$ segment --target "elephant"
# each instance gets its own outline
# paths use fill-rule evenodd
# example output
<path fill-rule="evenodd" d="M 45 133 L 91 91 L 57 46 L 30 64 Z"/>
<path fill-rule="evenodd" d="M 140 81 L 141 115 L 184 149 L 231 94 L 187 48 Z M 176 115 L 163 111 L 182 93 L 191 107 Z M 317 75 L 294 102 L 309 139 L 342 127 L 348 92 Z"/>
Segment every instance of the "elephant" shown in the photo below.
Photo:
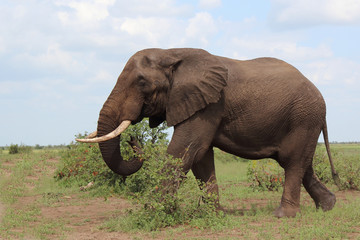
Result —
<path fill-rule="evenodd" d="M 280 206 L 273 212 L 276 217 L 294 217 L 300 210 L 300 192 L 302 183 L 313 200 L 317 208 L 321 207 L 325 211 L 333 209 L 336 201 L 335 195 L 322 184 L 314 172 L 312 163 L 319 136 L 322 131 L 334 179 L 338 176 L 333 165 L 329 144 L 326 119 L 326 105 L 321 93 L 308 79 L 293 66 L 279 59 L 266 57 L 249 60 L 237 60 L 214 55 L 202 49 L 185 48 L 165 49 L 152 48 L 139 51 L 128 60 L 115 85 L 100 111 L 97 130 L 85 139 L 76 139 L 82 142 L 98 142 L 103 159 L 109 168 L 116 173 L 125 176 L 131 175 L 139 170 L 143 162 L 139 156 L 127 161 L 122 158 L 119 143 L 121 134 L 129 125 L 138 123 L 145 117 L 149 118 L 149 126 L 153 128 L 166 121 L 167 125 L 175 128 L 166 152 L 176 158 L 182 158 L 182 170 L 186 173 L 191 170 L 197 179 L 205 183 L 207 191 L 216 195 L 218 207 L 218 187 L 216 180 L 213 147 L 217 148 L 240 157 L 253 160 L 268 158 L 276 160 L 285 171 L 285 180 Z"/>

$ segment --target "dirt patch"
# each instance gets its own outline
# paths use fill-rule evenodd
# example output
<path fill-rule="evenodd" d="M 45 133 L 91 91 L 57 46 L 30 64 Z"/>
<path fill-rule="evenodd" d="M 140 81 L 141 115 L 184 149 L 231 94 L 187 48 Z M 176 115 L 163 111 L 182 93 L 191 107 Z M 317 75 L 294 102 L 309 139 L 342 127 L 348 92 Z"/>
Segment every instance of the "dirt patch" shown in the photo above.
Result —
<path fill-rule="evenodd" d="M 340 200 L 346 203 L 351 201 L 352 199 L 356 198 L 360 198 L 360 191 L 350 190 L 346 190 L 344 191 L 339 191 L 335 193 L 338 202 L 338 200 Z"/>
<path fill-rule="evenodd" d="M 33 176 L 26 176 L 25 179 L 25 183 L 26 189 L 30 191 L 32 190 L 36 187 L 36 183 L 39 179 L 39 177 Z"/>
<path fill-rule="evenodd" d="M 51 158 L 46 160 L 46 162 L 48 163 L 47 170 L 47 174 L 45 175 L 49 176 L 53 176 L 55 172 L 57 169 L 56 165 L 60 162 L 59 161 L 60 157 L 56 157 L 58 158 Z"/>
<path fill-rule="evenodd" d="M 11 162 L 5 162 L 1 163 L 1 169 L 2 175 L 6 178 L 10 177 L 12 174 L 12 170 L 11 170 L 15 165 L 15 163 Z"/>
<path fill-rule="evenodd" d="M 16 203 L 14 205 L 15 209 L 21 209 L 25 207 L 33 205 L 38 198 L 39 200 L 39 196 L 24 196 L 19 198 L 18 198 Z"/>
<path fill-rule="evenodd" d="M 108 232 L 106 233 L 98 231 L 99 232 L 86 232 L 88 233 L 81 232 L 83 233 L 76 232 L 72 234 L 65 239 L 70 240 L 95 240 L 99 239 L 108 240 L 126 240 L 135 239 L 130 235 L 125 233 L 113 232 Z M 140 238 L 143 239 L 145 238 Z"/>
<path fill-rule="evenodd" d="M 5 213 L 6 207 L 5 209 L 5 205 L 0 202 L 0 224 L 2 221 L 2 219 Z"/>
<path fill-rule="evenodd" d="M 9 161 L 2 162 L 1 166 L 4 167 L 14 167 L 16 165 L 15 161 L 18 161 L 22 159 L 18 159 L 11 162 Z"/>
<path fill-rule="evenodd" d="M 2 173 L 5 178 L 9 178 L 12 174 L 12 171 L 9 169 L 5 169 L 5 168 L 1 170 Z"/>
<path fill-rule="evenodd" d="M 126 209 L 130 209 L 131 205 L 127 200 L 115 197 L 109 198 L 105 201 L 104 198 L 88 199 L 84 200 L 80 199 L 75 196 L 63 196 L 58 203 L 53 204 L 54 206 L 41 208 L 41 218 L 45 219 L 54 220 L 60 218 L 64 221 L 66 226 L 70 231 L 67 239 L 131 239 L 129 234 L 120 232 L 114 233 L 105 232 L 99 229 L 99 226 L 108 219 L 125 213 Z"/>

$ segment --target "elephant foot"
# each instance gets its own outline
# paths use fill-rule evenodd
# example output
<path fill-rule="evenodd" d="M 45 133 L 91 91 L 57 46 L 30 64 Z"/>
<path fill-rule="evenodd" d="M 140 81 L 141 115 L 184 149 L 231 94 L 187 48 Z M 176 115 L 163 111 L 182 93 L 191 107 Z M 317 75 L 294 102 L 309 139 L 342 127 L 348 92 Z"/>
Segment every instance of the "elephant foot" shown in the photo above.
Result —
<path fill-rule="evenodd" d="M 300 208 L 292 207 L 284 207 L 280 205 L 275 211 L 274 214 L 277 218 L 288 217 L 295 217 L 298 212 L 300 212 Z"/>
<path fill-rule="evenodd" d="M 300 208 L 299 204 L 294 203 L 294 202 L 283 197 L 282 197 L 280 206 L 275 210 L 274 215 L 279 218 L 286 217 L 295 217 L 298 212 L 300 212 Z"/>
<path fill-rule="evenodd" d="M 324 196 L 323 199 L 321 201 L 315 202 L 317 208 L 321 207 L 323 211 L 327 211 L 331 210 L 334 206 L 336 202 L 336 198 L 334 194 L 330 192 L 326 198 Z"/>

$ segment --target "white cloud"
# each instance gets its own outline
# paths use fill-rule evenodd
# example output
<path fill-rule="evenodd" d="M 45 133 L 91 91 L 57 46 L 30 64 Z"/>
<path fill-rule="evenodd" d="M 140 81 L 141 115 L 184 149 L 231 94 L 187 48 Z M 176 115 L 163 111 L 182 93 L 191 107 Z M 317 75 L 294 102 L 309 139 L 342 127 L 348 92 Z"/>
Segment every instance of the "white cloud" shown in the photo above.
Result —
<path fill-rule="evenodd" d="M 5 40 L 0 36 L 0 54 L 3 52 L 5 52 L 6 48 Z"/>
<path fill-rule="evenodd" d="M 272 0 L 272 11 L 269 18 L 273 21 L 273 24 L 283 26 L 299 27 L 325 24 L 360 24 L 360 1 L 356 0 L 304 0 L 300 1 L 296 0 Z"/>
<path fill-rule="evenodd" d="M 217 32 L 217 28 L 216 23 L 212 16 L 209 13 L 205 12 L 201 12 L 196 14 L 193 18 L 189 19 L 189 23 L 186 29 L 186 36 L 194 40 L 199 39 L 202 44 L 206 46 L 208 43 L 208 37 L 209 37 Z"/>
<path fill-rule="evenodd" d="M 128 17 L 132 18 L 136 17 L 140 17 L 140 16 L 145 18 L 150 17 L 170 17 L 183 16 L 191 13 L 191 6 L 184 4 L 180 0 L 178 4 L 176 0 L 163 0 L 159 1 L 149 0 L 133 0 L 129 1 L 123 0 L 118 0 L 111 9 L 112 15 L 120 17 Z"/>
<path fill-rule="evenodd" d="M 59 18 L 62 23 L 62 24 L 67 25 L 71 23 L 70 16 L 70 14 L 69 13 L 64 11 L 61 11 L 57 13 L 58 18 Z"/>
<path fill-rule="evenodd" d="M 221 6 L 221 0 L 200 0 L 199 3 L 200 7 L 203 8 L 209 9 L 211 8 L 215 8 Z"/>
<path fill-rule="evenodd" d="M 116 27 L 114 28 L 119 29 L 127 33 L 132 36 L 143 37 L 152 44 L 158 44 L 158 42 L 170 32 L 171 24 L 171 20 L 164 18 L 159 18 L 153 17 L 147 18 L 140 17 L 136 18 L 127 18 L 124 20 L 119 20 L 120 24 L 120 27 Z"/>
<path fill-rule="evenodd" d="M 103 69 L 99 69 L 101 70 L 98 70 L 94 77 L 90 78 L 89 81 L 93 83 L 103 83 L 105 82 L 110 83 L 114 83 L 116 80 L 116 76 L 108 71 Z"/>
<path fill-rule="evenodd" d="M 21 89 L 23 84 L 19 82 L 9 81 L 0 81 L 0 93 L 2 96 L 9 95 L 13 94 L 15 92 L 19 90 L 17 89 Z"/>
<path fill-rule="evenodd" d="M 21 5 L 17 5 L 14 9 L 13 14 L 14 19 L 22 19 L 26 14 L 27 10 L 25 6 Z"/>
<path fill-rule="evenodd" d="M 308 61 L 320 58 L 324 58 L 331 57 L 333 54 L 330 48 L 325 45 L 321 45 L 315 48 L 308 47 L 302 46 L 293 41 L 289 40 L 283 40 L 267 36 L 269 37 L 260 38 L 254 37 L 234 38 L 232 41 L 233 46 L 236 51 L 233 55 L 236 57 L 242 56 L 244 58 L 250 58 L 268 56 L 280 58 L 289 61 Z"/>
<path fill-rule="evenodd" d="M 331 84 L 334 85 L 338 85 L 342 84 L 349 87 L 360 87 L 360 63 L 352 61 L 347 59 L 339 58 L 331 58 L 323 60 L 316 60 L 306 64 L 304 64 L 304 72 L 314 83 L 322 85 L 327 85 Z"/>
<path fill-rule="evenodd" d="M 59 72 L 63 72 L 74 73 L 75 71 L 79 71 L 79 69 L 84 70 L 85 66 L 77 61 L 75 57 L 74 53 L 68 52 L 61 49 L 59 43 L 54 43 L 56 44 L 51 44 L 47 47 L 46 52 L 34 55 L 27 53 L 20 54 L 14 57 L 15 63 L 20 64 L 24 64 L 33 66 L 37 68 L 41 71 L 47 70 L 51 70 Z"/>
<path fill-rule="evenodd" d="M 103 20 L 109 16 L 108 8 L 114 4 L 116 0 L 103 0 L 81 1 L 76 1 L 70 0 L 72 1 L 58 1 L 55 3 L 59 6 L 66 6 L 70 8 L 75 10 L 75 15 L 77 20 L 78 20 L 82 23 L 92 23 L 97 22 Z M 63 11 L 59 11 L 58 16 L 63 24 L 69 24 L 74 20 L 70 18 L 70 13 Z"/>

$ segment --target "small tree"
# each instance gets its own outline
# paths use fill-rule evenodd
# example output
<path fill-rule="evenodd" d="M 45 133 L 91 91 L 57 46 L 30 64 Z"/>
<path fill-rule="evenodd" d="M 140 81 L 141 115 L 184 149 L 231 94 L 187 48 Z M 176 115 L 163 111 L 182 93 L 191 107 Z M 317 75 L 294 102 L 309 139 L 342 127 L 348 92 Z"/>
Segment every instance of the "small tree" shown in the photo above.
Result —
<path fill-rule="evenodd" d="M 9 154 L 15 154 L 19 153 L 19 148 L 17 144 L 11 144 L 9 148 Z"/>
<path fill-rule="evenodd" d="M 71 143 L 68 148 L 62 154 L 61 161 L 62 159 L 63 164 L 56 172 L 56 179 L 61 180 L 66 185 L 71 185 L 75 184 L 81 186 L 88 184 L 90 182 L 94 182 L 96 186 L 107 186 L 113 188 L 118 188 L 119 184 L 124 181 L 123 177 L 111 171 L 106 165 L 102 158 L 98 144 L 79 143 Z M 166 124 L 161 124 L 158 128 L 150 129 L 147 118 L 141 122 L 128 128 L 127 131 L 122 134 L 120 143 L 123 159 L 130 159 L 134 154 L 132 149 L 126 141 L 129 141 L 131 136 L 137 139 L 141 147 L 145 147 L 148 148 L 148 146 L 167 142 Z M 80 138 L 85 136 L 81 135 L 76 136 Z"/>

